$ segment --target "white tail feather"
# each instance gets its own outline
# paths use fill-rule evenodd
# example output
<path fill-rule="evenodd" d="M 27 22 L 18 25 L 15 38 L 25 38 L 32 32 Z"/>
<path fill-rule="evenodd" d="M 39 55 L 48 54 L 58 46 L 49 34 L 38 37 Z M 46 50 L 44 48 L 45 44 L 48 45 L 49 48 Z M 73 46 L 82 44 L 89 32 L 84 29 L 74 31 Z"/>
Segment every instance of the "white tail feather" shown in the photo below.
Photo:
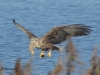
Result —
<path fill-rule="evenodd" d="M 59 48 L 59 52 L 63 52 L 64 48 L 61 46 L 56 46 Z"/>

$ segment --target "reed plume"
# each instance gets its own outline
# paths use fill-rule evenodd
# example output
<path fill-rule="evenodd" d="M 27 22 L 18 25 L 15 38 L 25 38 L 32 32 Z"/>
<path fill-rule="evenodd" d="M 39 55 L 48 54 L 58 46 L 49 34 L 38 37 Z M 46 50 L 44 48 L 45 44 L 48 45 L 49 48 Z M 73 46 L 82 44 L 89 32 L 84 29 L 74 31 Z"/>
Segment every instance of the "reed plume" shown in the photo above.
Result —
<path fill-rule="evenodd" d="M 0 63 L 0 75 L 4 75 L 4 72 L 2 63 Z"/>
<path fill-rule="evenodd" d="M 88 69 L 87 75 L 100 75 L 100 57 L 97 53 L 98 48 L 97 45 L 94 49 L 91 59 L 91 63 L 90 61 L 91 65 L 91 67 L 92 68 Z"/>
<path fill-rule="evenodd" d="M 14 74 L 17 75 L 32 75 L 32 59 L 34 58 L 29 59 L 29 60 L 24 67 L 23 65 L 22 67 L 21 62 L 21 58 L 18 58 L 16 62 L 15 67 Z"/>

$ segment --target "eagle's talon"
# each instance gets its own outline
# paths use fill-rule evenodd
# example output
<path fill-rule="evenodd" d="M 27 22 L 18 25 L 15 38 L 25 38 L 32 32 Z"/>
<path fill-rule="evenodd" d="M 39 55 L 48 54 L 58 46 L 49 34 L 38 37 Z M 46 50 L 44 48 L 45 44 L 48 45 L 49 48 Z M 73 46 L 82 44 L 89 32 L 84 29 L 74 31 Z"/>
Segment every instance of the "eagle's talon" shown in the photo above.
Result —
<path fill-rule="evenodd" d="M 45 57 L 44 51 L 43 50 L 40 54 L 40 58 Z"/>
<path fill-rule="evenodd" d="M 31 51 L 32 56 L 34 53 L 34 51 Z"/>
<path fill-rule="evenodd" d="M 51 57 L 52 56 L 51 49 L 48 53 L 48 57 Z"/>
<path fill-rule="evenodd" d="M 40 58 L 46 57 L 45 56 L 45 55 L 41 55 Z"/>

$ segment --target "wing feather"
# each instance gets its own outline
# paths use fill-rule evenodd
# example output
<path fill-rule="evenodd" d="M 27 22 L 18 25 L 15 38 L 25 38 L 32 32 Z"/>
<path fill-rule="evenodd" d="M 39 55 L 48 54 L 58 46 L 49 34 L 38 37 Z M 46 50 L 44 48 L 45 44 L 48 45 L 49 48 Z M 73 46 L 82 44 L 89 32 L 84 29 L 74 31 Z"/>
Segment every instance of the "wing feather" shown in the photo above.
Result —
<path fill-rule="evenodd" d="M 24 32 L 26 33 L 29 38 L 29 39 L 34 38 L 38 37 L 36 36 L 25 28 L 19 24 L 15 22 L 14 18 L 13 20 L 13 23 Z"/>
<path fill-rule="evenodd" d="M 85 36 L 89 34 L 90 34 L 91 29 L 90 28 L 89 26 L 86 26 L 82 24 L 71 24 L 73 25 L 64 26 L 56 27 L 54 28 L 45 35 L 42 37 L 46 39 L 53 44 L 58 44 L 65 41 L 67 37 L 69 37 L 76 36 L 74 37 L 81 36 Z"/>

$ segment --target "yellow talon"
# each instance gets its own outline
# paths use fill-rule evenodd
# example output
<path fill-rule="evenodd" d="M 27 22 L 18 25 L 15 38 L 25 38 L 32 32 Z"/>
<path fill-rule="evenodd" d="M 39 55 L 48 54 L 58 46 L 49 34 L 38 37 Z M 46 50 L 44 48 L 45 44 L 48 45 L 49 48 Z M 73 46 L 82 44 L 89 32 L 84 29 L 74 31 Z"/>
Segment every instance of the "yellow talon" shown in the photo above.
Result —
<path fill-rule="evenodd" d="M 40 54 L 40 58 L 44 57 L 45 55 L 43 50 Z"/>
<path fill-rule="evenodd" d="M 34 53 L 34 51 L 31 51 L 32 56 Z"/>
<path fill-rule="evenodd" d="M 51 57 L 52 56 L 51 49 L 48 53 L 48 57 Z"/>

